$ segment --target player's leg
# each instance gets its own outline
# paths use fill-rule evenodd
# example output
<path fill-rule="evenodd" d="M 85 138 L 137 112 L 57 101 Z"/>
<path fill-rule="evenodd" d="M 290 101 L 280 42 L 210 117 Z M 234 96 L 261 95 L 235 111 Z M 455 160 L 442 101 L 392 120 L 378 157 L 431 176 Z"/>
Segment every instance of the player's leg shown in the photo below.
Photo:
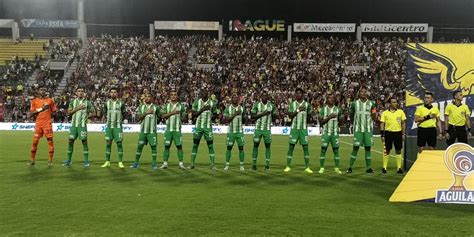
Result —
<path fill-rule="evenodd" d="M 240 170 L 243 171 L 244 169 L 244 161 L 245 157 L 244 146 L 245 144 L 244 137 L 243 133 L 239 133 L 236 137 L 236 139 L 239 151 L 239 152 Z"/>
<path fill-rule="evenodd" d="M 320 157 L 320 168 L 319 172 L 320 174 L 324 173 L 325 168 L 324 168 L 326 152 L 327 152 L 329 142 L 330 138 L 330 136 L 328 135 L 322 135 L 321 140 L 321 148 Z"/>
<path fill-rule="evenodd" d="M 255 130 L 253 141 L 254 143 L 252 154 L 252 170 L 256 170 L 257 168 L 256 164 L 257 166 L 258 149 L 262 135 L 259 130 Z"/>
<path fill-rule="evenodd" d="M 151 134 L 147 134 L 147 140 L 148 140 L 151 147 L 152 153 L 152 159 L 151 163 L 152 169 L 156 170 L 158 168 L 157 165 L 157 134 L 155 133 L 149 133 Z"/>
<path fill-rule="evenodd" d="M 229 168 L 231 156 L 232 149 L 235 141 L 235 135 L 231 133 L 229 133 L 227 134 L 226 143 L 226 164 L 224 170 L 228 170 Z"/>
<path fill-rule="evenodd" d="M 133 164 L 132 163 L 131 168 L 138 168 L 139 164 L 139 162 L 143 149 L 143 148 L 147 142 L 147 137 L 145 133 L 141 133 L 140 131 L 138 138 L 138 141 L 136 153 L 135 160 Z"/>
<path fill-rule="evenodd" d="M 394 143 L 396 155 L 397 171 L 397 173 L 403 174 L 402 164 L 402 160 L 403 160 L 401 151 L 402 151 L 403 144 L 403 140 L 402 133 L 400 132 L 394 134 Z"/>
<path fill-rule="evenodd" d="M 299 139 L 303 149 L 305 166 L 305 172 L 311 174 L 314 172 L 309 168 L 310 163 L 309 144 L 308 137 L 309 139 L 309 135 L 307 130 L 306 129 L 300 131 Z"/>
<path fill-rule="evenodd" d="M 331 139 L 331 145 L 333 150 L 334 156 L 335 168 L 335 172 L 339 174 L 342 173 L 339 169 L 340 164 L 339 147 L 339 136 L 337 135 L 333 135 Z"/>
<path fill-rule="evenodd" d="M 293 157 L 294 149 L 296 144 L 298 140 L 298 133 L 295 128 L 290 131 L 289 140 L 289 148 L 287 154 L 287 165 L 284 171 L 284 172 L 288 172 L 291 171 L 291 165 Z"/>
<path fill-rule="evenodd" d="M 203 136 L 203 132 L 202 129 L 196 129 L 196 130 L 193 135 L 193 144 L 191 156 L 191 164 L 189 168 L 192 169 L 194 169 L 196 156 L 197 156 L 198 149 L 201 138 Z"/>
<path fill-rule="evenodd" d="M 164 169 L 168 168 L 168 162 L 170 154 L 170 149 L 172 144 L 173 134 L 173 133 L 169 131 L 165 131 L 164 136 L 164 142 L 163 161 L 163 165 L 159 168 Z"/>
<path fill-rule="evenodd" d="M 114 140 L 116 141 L 118 157 L 118 161 L 119 168 L 124 168 L 124 166 L 122 162 L 123 160 L 123 143 L 122 145 L 123 139 L 123 129 L 121 128 L 118 128 L 114 129 Z"/>
<path fill-rule="evenodd" d="M 437 129 L 435 128 L 429 128 L 427 131 L 427 138 L 426 136 L 428 147 L 425 149 L 429 150 L 433 150 L 436 147 L 437 143 Z"/>
<path fill-rule="evenodd" d="M 456 127 L 456 134 L 457 140 L 458 142 L 468 144 L 467 131 L 465 127 L 464 126 L 462 127 Z"/>
<path fill-rule="evenodd" d="M 112 129 L 107 127 L 105 131 L 105 137 L 106 147 L 105 156 L 106 160 L 104 164 L 100 167 L 106 168 L 104 167 L 110 167 L 110 163 L 111 149 L 112 145 L 113 137 Z"/>
<path fill-rule="evenodd" d="M 29 165 L 35 165 L 37 149 L 40 138 L 43 136 L 43 129 L 39 127 L 35 127 L 34 135 L 33 137 L 31 149 L 31 156 L 30 161 L 26 164 Z"/>
<path fill-rule="evenodd" d="M 388 164 L 390 151 L 391 151 L 393 143 L 393 133 L 388 131 L 385 131 L 385 141 L 383 145 L 384 146 L 383 159 L 383 164 L 382 173 L 386 173 L 387 171 Z"/>
<path fill-rule="evenodd" d="M 48 155 L 49 153 L 48 160 L 48 166 L 52 166 L 53 159 L 54 155 L 54 148 L 53 133 L 52 126 L 49 126 L 43 129 L 46 138 L 48 142 Z"/>
<path fill-rule="evenodd" d="M 271 144 L 272 142 L 271 131 L 265 131 L 264 135 L 265 151 L 265 169 L 268 170 L 270 165 L 271 153 Z"/>
<path fill-rule="evenodd" d="M 177 154 L 179 162 L 179 168 L 181 169 L 185 169 L 183 161 L 184 160 L 184 156 L 182 146 L 182 136 L 181 132 L 173 132 L 173 138 L 175 145 L 177 149 Z"/>
<path fill-rule="evenodd" d="M 80 128 L 80 135 L 79 137 L 82 143 L 83 147 L 83 157 L 84 167 L 86 167 L 86 168 L 90 166 L 89 161 L 89 151 L 87 139 L 87 129 L 85 128 Z"/>
<path fill-rule="evenodd" d="M 420 153 L 422 152 L 424 147 L 426 144 L 425 132 L 423 131 L 426 129 L 422 128 L 418 128 L 417 131 L 417 139 L 418 153 Z"/>
<path fill-rule="evenodd" d="M 360 146 L 363 141 L 363 133 L 359 132 L 355 132 L 354 134 L 353 143 L 353 149 L 350 156 L 350 161 L 349 168 L 347 171 L 347 173 L 352 173 L 352 169 L 354 164 L 357 157 L 357 154 Z"/>
<path fill-rule="evenodd" d="M 70 166 L 72 158 L 72 156 L 74 148 L 74 143 L 77 138 L 79 134 L 79 131 L 77 127 L 71 127 L 70 129 L 68 145 L 67 155 L 67 159 L 64 163 L 64 166 Z"/>
<path fill-rule="evenodd" d="M 365 132 L 364 134 L 364 138 L 363 142 L 365 150 L 365 154 L 366 168 L 366 173 L 373 173 L 373 171 L 371 167 L 371 151 L 372 141 L 373 136 L 371 132 Z"/>
<path fill-rule="evenodd" d="M 204 132 L 204 136 L 207 143 L 209 156 L 210 161 L 211 165 L 211 169 L 215 169 L 215 153 L 213 143 L 213 137 L 212 128 L 210 129 L 205 129 Z"/>

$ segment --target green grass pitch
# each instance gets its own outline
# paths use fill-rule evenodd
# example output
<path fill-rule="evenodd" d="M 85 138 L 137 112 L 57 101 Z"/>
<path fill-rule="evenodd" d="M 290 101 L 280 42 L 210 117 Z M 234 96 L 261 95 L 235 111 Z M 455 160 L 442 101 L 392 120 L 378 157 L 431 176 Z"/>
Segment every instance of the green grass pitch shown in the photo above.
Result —
<path fill-rule="evenodd" d="M 302 148 L 298 145 L 295 151 L 293 170 L 288 174 L 283 173 L 288 145 L 288 136 L 274 136 L 272 147 L 272 166 L 269 172 L 263 171 L 264 149 L 262 143 L 259 152 L 259 171 L 250 171 L 252 144 L 252 136 L 246 136 L 246 172 L 238 171 L 237 147 L 234 148 L 230 172 L 223 171 L 225 152 L 225 135 L 214 136 L 218 171 L 209 170 L 207 148 L 203 141 L 200 146 L 196 170 L 182 171 L 177 168 L 176 150 L 172 147 L 169 170 L 152 171 L 150 165 L 150 148 L 146 147 L 138 171 L 128 168 L 134 158 L 138 134 L 125 134 L 124 148 L 125 152 L 124 160 L 127 168 L 122 170 L 117 167 L 116 146 L 112 148 L 112 168 L 100 168 L 104 160 L 105 144 L 102 133 L 89 133 L 89 142 L 91 167 L 85 170 L 82 165 L 82 145 L 76 140 L 72 168 L 63 168 L 60 163 L 66 159 L 67 133 L 55 133 L 55 165 L 47 168 L 47 144 L 43 138 L 40 142 L 36 166 L 30 168 L 24 164 L 29 158 L 32 132 L 11 132 L 1 131 L 0 139 L 0 235 L 68 236 L 149 235 L 222 235 L 226 236 L 269 235 L 352 235 L 359 236 L 374 235 L 379 236 L 392 235 L 462 235 L 466 236 L 474 234 L 474 205 L 439 205 L 432 203 L 389 203 L 388 199 L 403 177 L 395 172 L 395 160 L 391 158 L 389 174 L 381 175 L 381 142 L 376 138 L 373 155 L 374 174 L 365 174 L 365 163 L 361 149 L 353 174 L 336 175 L 333 171 L 332 151 L 328 151 L 325 175 L 316 174 L 319 167 L 320 137 L 310 137 L 311 166 L 315 172 L 314 176 L 303 173 Z M 351 138 L 343 137 L 341 147 L 341 170 L 347 169 Z M 191 135 L 185 135 L 183 140 L 186 166 L 190 162 Z M 163 136 L 159 135 L 158 161 L 162 162 Z"/>

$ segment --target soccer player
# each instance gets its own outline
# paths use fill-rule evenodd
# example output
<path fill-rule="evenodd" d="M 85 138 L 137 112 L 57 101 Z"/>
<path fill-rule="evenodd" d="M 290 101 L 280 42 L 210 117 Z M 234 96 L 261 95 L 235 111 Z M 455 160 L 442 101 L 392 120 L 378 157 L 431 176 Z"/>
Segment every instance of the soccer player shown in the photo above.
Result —
<path fill-rule="evenodd" d="M 322 127 L 321 147 L 320 160 L 320 168 L 319 173 L 323 174 L 325 170 L 324 166 L 326 153 L 328 147 L 330 143 L 334 154 L 335 168 L 335 172 L 339 174 L 343 173 L 339 169 L 340 160 L 339 153 L 339 122 L 342 116 L 342 111 L 335 105 L 334 96 L 332 93 L 328 93 L 326 100 L 326 105 L 320 109 L 320 115 L 319 120 Z"/>
<path fill-rule="evenodd" d="M 164 160 L 163 164 L 160 168 L 164 169 L 168 168 L 168 161 L 170 154 L 170 148 L 173 141 L 177 149 L 179 164 L 179 169 L 185 169 L 183 162 L 182 136 L 181 131 L 182 120 L 186 118 L 186 110 L 185 106 L 178 101 L 177 92 L 173 90 L 170 94 L 170 102 L 165 105 L 162 109 L 162 113 L 161 118 L 166 120 L 166 130 L 164 135 L 165 145 L 163 158 Z"/>
<path fill-rule="evenodd" d="M 406 116 L 402 109 L 398 109 L 398 103 L 397 99 L 392 97 L 393 98 L 389 98 L 389 109 L 384 111 L 381 115 L 380 124 L 380 128 L 382 144 L 384 144 L 383 165 L 382 173 L 387 173 L 387 168 L 389 157 L 393 144 L 395 148 L 397 168 L 397 173 L 403 174 L 402 165 L 402 157 L 401 153 L 405 131 L 405 127 Z"/>
<path fill-rule="evenodd" d="M 350 113 L 351 121 L 353 121 L 354 133 L 353 146 L 353 150 L 350 157 L 350 166 L 346 172 L 348 173 L 352 173 L 352 169 L 356 159 L 358 151 L 360 146 L 364 146 L 365 150 L 366 173 L 373 173 L 371 166 L 371 146 L 373 142 L 372 137 L 373 139 L 372 129 L 373 121 L 376 117 L 376 107 L 374 102 L 368 99 L 367 88 L 364 86 L 362 86 L 359 91 L 359 99 L 352 102 L 350 109 Z"/>
<path fill-rule="evenodd" d="M 52 166 L 54 151 L 53 135 L 52 124 L 52 113 L 56 112 L 56 106 L 53 100 L 46 97 L 46 90 L 43 86 L 38 89 L 37 97 L 32 100 L 30 110 L 30 116 L 36 119 L 33 141 L 31 149 L 31 160 L 26 164 L 31 165 L 35 165 L 37 148 L 39 141 L 44 134 L 48 142 L 49 151 L 48 166 Z"/>
<path fill-rule="evenodd" d="M 272 140 L 271 133 L 271 124 L 276 114 L 276 107 L 269 100 L 268 94 L 264 92 L 261 97 L 261 101 L 254 104 L 251 113 L 252 119 L 256 120 L 254 138 L 254 144 L 252 156 L 252 170 L 257 170 L 257 166 L 258 148 L 261 140 L 263 136 L 263 138 L 265 145 L 265 170 L 269 170 L 270 167 L 271 149 L 270 150 Z"/>
<path fill-rule="evenodd" d="M 215 153 L 213 145 L 212 119 L 217 112 L 217 103 L 210 98 L 208 93 L 204 88 L 201 92 L 201 98 L 194 101 L 192 107 L 193 118 L 196 118 L 195 125 L 195 131 L 193 135 L 193 145 L 191 157 L 191 162 L 190 169 L 195 169 L 195 161 L 200 141 L 203 135 L 207 143 L 209 152 L 209 156 L 211 165 L 211 170 L 216 170 L 215 165 Z"/>
<path fill-rule="evenodd" d="M 229 170 L 229 164 L 231 157 L 231 153 L 234 143 L 237 142 L 239 153 L 240 167 L 240 171 L 245 171 L 244 164 L 244 146 L 245 142 L 244 139 L 242 122 L 243 114 L 243 107 L 239 103 L 240 98 L 235 93 L 232 97 L 232 103 L 228 106 L 226 108 L 224 112 L 224 123 L 229 123 L 227 136 L 226 143 L 227 148 L 226 155 L 226 164 L 224 170 Z"/>
<path fill-rule="evenodd" d="M 419 148 L 418 151 L 420 154 L 424 149 L 431 150 L 435 147 L 437 142 L 436 138 L 437 136 L 437 132 L 436 128 L 438 128 L 439 133 L 438 135 L 438 139 L 442 139 L 442 130 L 440 116 L 440 112 L 437 107 L 433 106 L 432 104 L 434 97 L 433 93 L 429 92 L 426 92 L 424 98 L 424 104 L 417 107 L 415 111 L 415 121 L 418 125 L 417 136 L 417 144 Z M 426 148 L 425 145 L 429 145 Z"/>
<path fill-rule="evenodd" d="M 115 139 L 117 145 L 118 155 L 118 164 L 119 168 L 125 168 L 122 161 L 123 157 L 123 147 L 122 143 L 123 139 L 123 128 L 122 124 L 125 111 L 125 107 L 124 102 L 118 99 L 118 92 L 116 88 L 110 88 L 109 93 L 110 99 L 106 102 L 102 110 L 103 115 L 106 119 L 106 128 L 105 132 L 106 148 L 106 160 L 102 167 L 110 167 L 110 160 L 112 143 Z"/>
<path fill-rule="evenodd" d="M 287 165 L 283 172 L 291 172 L 291 164 L 293 156 L 295 145 L 299 142 L 302 146 L 304 153 L 305 168 L 305 172 L 312 175 L 313 171 L 309 167 L 309 157 L 310 159 L 308 144 L 308 135 L 307 124 L 308 118 L 311 114 L 312 110 L 312 106 L 308 102 L 303 99 L 303 89 L 297 88 L 295 91 L 295 100 L 290 103 L 288 116 L 292 121 L 291 129 L 289 139 L 289 149 L 287 155 Z"/>
<path fill-rule="evenodd" d="M 469 143 L 467 138 L 471 136 L 471 132 L 470 115 L 471 110 L 466 104 L 462 104 L 463 95 L 462 95 L 461 91 L 455 91 L 453 94 L 454 101 L 446 107 L 445 112 L 445 129 L 447 145 L 449 146 L 457 141 L 463 143 Z"/>
<path fill-rule="evenodd" d="M 148 144 L 150 145 L 152 153 L 152 161 L 151 163 L 153 171 L 157 169 L 157 165 L 156 161 L 157 155 L 157 122 L 160 117 L 160 107 L 153 103 L 152 102 L 153 99 L 151 93 L 146 93 L 143 98 L 143 102 L 137 109 L 138 121 L 142 122 L 141 123 L 137 149 L 134 163 L 130 167 L 135 169 L 139 167 L 139 162 L 144 146 Z"/>
<path fill-rule="evenodd" d="M 69 134 L 69 140 L 67 154 L 68 156 L 66 161 L 62 164 L 66 167 L 70 167 L 74 146 L 75 140 L 79 138 L 82 141 L 83 147 L 84 167 L 89 167 L 90 165 L 88 159 L 89 152 L 87 140 L 87 120 L 95 115 L 95 110 L 90 101 L 85 98 L 85 93 L 83 87 L 78 87 L 76 90 L 76 98 L 69 102 L 67 114 L 72 117 L 71 122 L 71 126 Z"/>

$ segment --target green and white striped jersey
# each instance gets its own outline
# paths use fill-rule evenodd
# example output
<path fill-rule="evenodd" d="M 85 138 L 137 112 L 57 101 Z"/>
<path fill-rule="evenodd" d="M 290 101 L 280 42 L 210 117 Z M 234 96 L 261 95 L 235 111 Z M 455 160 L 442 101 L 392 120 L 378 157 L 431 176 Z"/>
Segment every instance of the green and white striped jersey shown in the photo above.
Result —
<path fill-rule="evenodd" d="M 82 105 L 84 105 L 85 108 L 76 112 L 72 115 L 71 122 L 71 126 L 74 127 L 86 127 L 87 120 L 90 113 L 94 113 L 95 111 L 90 101 L 86 99 L 85 98 L 81 100 L 76 98 L 71 101 L 70 102 L 68 108 L 70 109 L 74 109 Z"/>
<path fill-rule="evenodd" d="M 229 122 L 228 131 L 228 133 L 243 133 L 242 119 L 243 117 L 243 107 L 240 105 L 235 106 L 231 104 L 232 105 L 227 106 L 224 112 L 224 117 L 228 118 L 232 116 L 235 113 L 239 113 L 241 114 L 233 118 L 233 120 Z"/>
<path fill-rule="evenodd" d="M 372 112 L 376 107 L 374 101 L 368 100 L 365 102 L 363 102 L 359 99 L 353 102 L 352 102 L 350 110 L 351 116 L 352 116 L 354 121 L 353 122 L 354 132 L 372 132 L 373 128 Z"/>
<path fill-rule="evenodd" d="M 322 130 L 322 134 L 325 135 L 339 135 L 339 121 L 342 115 L 341 111 L 338 107 L 334 105 L 330 107 L 326 105 L 322 109 L 321 107 L 320 114 L 321 118 L 325 119 L 329 117 L 329 115 L 333 114 L 333 113 L 337 114 L 337 117 L 335 118 L 330 119 L 327 123 L 323 125 Z"/>
<path fill-rule="evenodd" d="M 160 117 L 160 110 L 159 106 L 152 103 L 148 104 L 142 103 L 137 109 L 137 115 L 140 116 L 147 113 L 147 111 L 151 109 L 154 113 L 146 115 L 144 119 L 141 122 L 140 132 L 143 133 L 156 133 L 157 131 L 157 124 L 158 120 Z"/>
<path fill-rule="evenodd" d="M 312 110 L 312 106 L 307 102 L 303 100 L 301 103 L 297 101 L 293 101 L 290 103 L 289 110 L 290 113 L 293 113 L 299 110 L 300 107 L 303 106 L 305 107 L 305 110 L 298 112 L 296 116 L 292 119 L 292 124 L 291 128 L 294 129 L 307 129 L 307 117 L 311 114 Z"/>
<path fill-rule="evenodd" d="M 166 121 L 166 131 L 173 132 L 180 132 L 181 130 L 182 122 L 182 118 L 186 118 L 186 111 L 185 106 L 180 103 L 181 102 L 177 102 L 174 104 L 170 102 L 169 101 L 162 109 L 162 113 L 164 114 L 173 112 L 176 110 L 181 111 L 179 112 L 181 113 L 170 116 Z"/>
<path fill-rule="evenodd" d="M 123 119 L 123 115 L 125 111 L 125 104 L 120 100 L 114 100 L 110 99 L 108 100 L 107 100 L 103 108 L 103 114 L 106 115 L 106 119 L 107 117 L 106 123 L 108 128 L 122 128 Z"/>
<path fill-rule="evenodd" d="M 255 129 L 258 130 L 262 130 L 267 131 L 271 130 L 271 125 L 273 117 L 276 115 L 276 108 L 272 103 L 267 101 L 266 105 L 262 102 L 259 102 L 255 103 L 251 111 L 252 114 L 257 115 L 270 110 L 271 114 L 269 115 L 263 116 L 256 120 Z"/>
<path fill-rule="evenodd" d="M 209 98 L 206 102 L 201 99 L 197 99 L 199 100 L 195 100 L 192 106 L 192 111 L 197 112 L 201 110 L 204 106 L 209 105 L 210 109 L 205 111 L 198 116 L 196 120 L 196 129 L 211 129 L 212 127 L 212 115 L 217 112 L 217 103 Z"/>

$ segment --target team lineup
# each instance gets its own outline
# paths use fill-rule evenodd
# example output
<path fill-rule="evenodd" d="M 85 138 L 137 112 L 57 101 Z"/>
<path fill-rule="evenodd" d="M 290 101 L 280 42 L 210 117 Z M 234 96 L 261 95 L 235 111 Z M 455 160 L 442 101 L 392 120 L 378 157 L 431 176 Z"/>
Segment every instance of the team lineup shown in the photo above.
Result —
<path fill-rule="evenodd" d="M 200 141 L 203 137 L 207 144 L 210 168 L 216 170 L 216 156 L 213 143 L 212 122 L 217 115 L 217 101 L 211 99 L 207 91 L 202 90 L 199 98 L 192 103 L 191 109 L 195 128 L 189 166 L 185 168 L 181 128 L 182 122 L 186 117 L 186 106 L 178 101 L 177 91 L 171 91 L 169 102 L 161 106 L 153 103 L 154 97 L 148 92 L 144 92 L 142 102 L 136 111 L 140 127 L 135 158 L 130 168 L 138 168 L 144 147 L 149 144 L 151 150 L 151 169 L 167 169 L 171 146 L 175 145 L 179 162 L 179 169 L 194 169 Z M 456 141 L 467 143 L 471 127 L 469 122 L 470 110 L 462 101 L 463 97 L 461 91 L 453 92 L 454 102 L 446 108 L 445 130 L 442 129 L 439 109 L 432 104 L 434 95 L 428 91 L 425 95 L 424 104 L 417 107 L 415 114 L 415 121 L 418 125 L 417 144 L 420 152 L 424 149 L 434 149 L 438 140 L 445 138 L 449 146 Z M 359 98 L 353 102 L 349 108 L 350 118 L 353 123 L 353 149 L 350 155 L 349 166 L 345 173 L 352 173 L 360 146 L 364 148 L 366 173 L 373 173 L 372 165 L 373 125 L 377 118 L 375 103 L 368 98 L 367 88 L 362 86 L 359 90 Z M 302 146 L 304 157 L 304 172 L 311 174 L 308 134 L 308 126 L 313 109 L 311 104 L 305 100 L 303 89 L 297 88 L 286 112 L 291 120 L 291 125 L 285 172 L 291 172 L 294 149 L 298 143 Z M 386 173 L 390 152 L 394 146 L 396 155 L 397 173 L 403 174 L 402 163 L 402 148 L 405 137 L 406 115 L 395 98 L 388 98 L 388 107 L 380 116 L 380 137 L 384 145 L 382 173 Z M 71 125 L 67 150 L 67 157 L 62 166 L 71 167 L 75 141 L 79 138 L 83 147 L 83 164 L 86 168 L 90 166 L 87 138 L 87 121 L 98 114 L 90 101 L 85 98 L 84 88 L 76 88 L 76 98 L 70 101 L 67 112 L 71 119 Z M 105 138 L 105 162 L 102 167 L 111 167 L 111 150 L 114 140 L 117 146 L 118 168 L 125 168 L 123 161 L 123 132 L 122 127 L 125 108 L 124 102 L 120 100 L 117 89 L 113 88 L 109 90 L 109 98 L 101 109 L 102 121 L 106 123 Z M 332 149 L 334 160 L 334 172 L 340 174 L 339 137 L 339 124 L 343 112 L 335 103 L 334 95 L 328 92 L 325 99 L 326 103 L 319 110 L 319 123 L 321 127 L 321 150 L 319 156 L 320 166 L 319 173 L 324 174 L 326 155 L 330 145 Z M 277 109 L 266 93 L 262 93 L 260 100 L 253 105 L 250 116 L 255 123 L 255 130 L 253 138 L 252 170 L 257 170 L 258 149 L 263 140 L 265 148 L 265 170 L 270 170 L 272 137 L 271 128 Z M 39 88 L 37 97 L 31 103 L 31 115 L 36 121 L 29 165 L 35 165 L 39 139 L 45 135 L 48 142 L 49 152 L 48 165 L 52 167 L 54 152 L 53 133 L 51 119 L 56 107 L 54 101 L 46 96 L 45 88 Z M 224 110 L 224 123 L 228 125 L 224 170 L 229 170 L 233 146 L 237 144 L 240 170 L 245 171 L 244 162 L 245 158 L 243 125 L 244 111 L 239 95 L 233 94 L 229 105 Z M 164 136 L 163 164 L 158 168 L 157 155 L 157 125 L 162 119 L 166 121 L 166 128 Z"/>

